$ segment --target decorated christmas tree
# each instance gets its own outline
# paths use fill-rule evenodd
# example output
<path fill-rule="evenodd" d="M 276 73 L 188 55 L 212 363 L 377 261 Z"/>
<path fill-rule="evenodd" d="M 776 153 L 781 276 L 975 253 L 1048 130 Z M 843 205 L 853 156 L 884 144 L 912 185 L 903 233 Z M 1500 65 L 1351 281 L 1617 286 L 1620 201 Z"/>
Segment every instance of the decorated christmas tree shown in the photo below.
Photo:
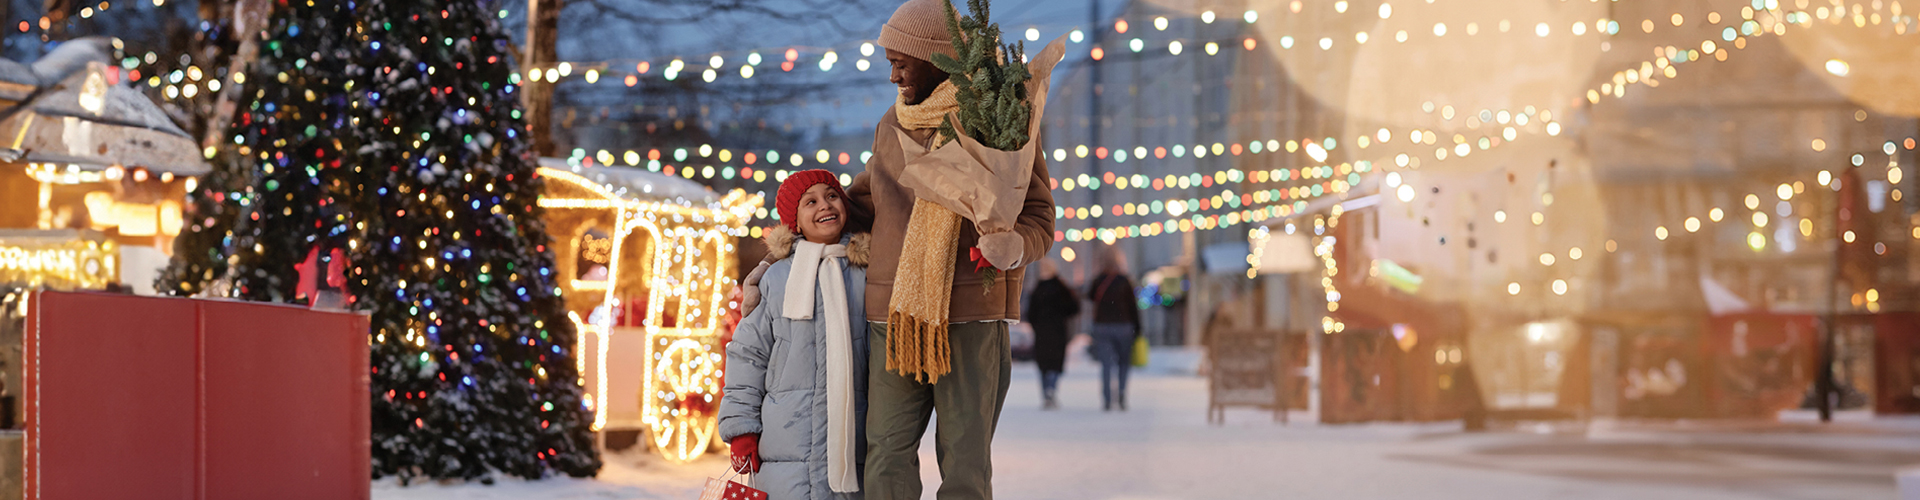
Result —
<path fill-rule="evenodd" d="M 542 186 L 521 120 L 509 38 L 483 2 L 432 3 L 400 0 L 367 0 L 358 7 L 363 40 L 355 57 L 369 72 L 363 86 L 356 87 L 360 141 L 352 181 L 342 185 L 356 216 L 347 285 L 373 318 L 373 464 L 376 475 L 476 478 L 495 470 L 522 477 L 542 477 L 552 470 L 580 477 L 595 474 L 600 466 L 573 356 L 575 332 L 562 304 L 538 199 Z"/>
<path fill-rule="evenodd" d="M 235 82 L 244 86 L 243 108 L 235 113 L 230 135 L 234 143 L 228 165 L 208 179 L 207 188 L 196 197 L 194 217 L 202 230 L 187 235 L 192 245 L 211 238 L 231 213 L 231 232 L 220 237 L 232 286 L 229 295 L 249 300 L 287 302 L 300 300 L 297 266 L 312 253 L 325 253 L 342 242 L 348 214 L 339 206 L 335 189 L 345 169 L 355 166 L 342 160 L 358 140 L 351 124 L 353 83 L 359 70 L 343 47 L 355 46 L 352 25 L 355 16 L 348 2 L 322 0 L 313 2 L 284 2 L 275 8 L 266 27 L 258 58 Z M 220 265 L 211 254 L 186 250 L 165 276 L 190 283 L 196 270 L 202 280 Z M 226 191 L 241 181 L 248 181 L 244 189 Z M 205 204 L 226 204 L 219 208 L 205 208 Z"/>
<path fill-rule="evenodd" d="M 371 313 L 372 467 L 376 476 L 484 479 L 497 472 L 536 479 L 553 473 L 593 476 L 600 466 L 572 350 L 576 336 L 555 285 L 552 257 L 537 201 L 542 187 L 521 121 L 509 40 L 485 2 L 318 1 L 276 2 L 256 61 L 234 81 L 246 86 L 230 132 L 232 146 L 213 160 L 223 163 L 196 196 L 193 218 L 201 229 L 188 234 L 164 279 L 176 293 L 194 293 L 210 284 L 226 283 L 222 294 L 253 300 L 291 302 L 301 299 L 298 265 L 314 255 L 323 268 L 338 266 L 353 307 Z M 345 263 L 328 262 L 335 251 L 344 253 Z"/>

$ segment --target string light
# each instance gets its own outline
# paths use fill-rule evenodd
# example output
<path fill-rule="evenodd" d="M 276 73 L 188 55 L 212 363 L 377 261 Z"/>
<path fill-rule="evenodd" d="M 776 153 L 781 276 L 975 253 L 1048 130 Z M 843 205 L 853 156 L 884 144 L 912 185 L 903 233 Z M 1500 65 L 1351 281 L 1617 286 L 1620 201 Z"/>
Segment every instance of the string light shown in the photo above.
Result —
<path fill-rule="evenodd" d="M 1084 179 L 1077 182 L 1071 177 L 1059 182 L 1059 189 L 1069 192 L 1081 188 L 1098 189 L 1106 185 L 1118 189 L 1178 189 L 1209 188 L 1220 184 L 1248 182 L 1274 182 L 1315 179 L 1319 182 L 1283 189 L 1267 189 L 1244 193 L 1223 195 L 1218 203 L 1209 199 L 1189 202 L 1199 210 L 1210 210 L 1222 207 L 1262 204 L 1253 198 L 1260 197 L 1273 201 L 1309 200 L 1327 195 L 1344 193 L 1364 175 L 1377 169 L 1372 162 L 1362 161 L 1334 165 L 1318 165 L 1286 169 L 1265 169 L 1248 172 L 1233 168 L 1181 176 L 1147 178 L 1139 174 L 1123 175 L 1108 172 L 1105 179 Z M 753 168 L 752 183 L 780 182 L 789 171 L 780 168 L 770 173 Z M 834 153 L 825 149 L 814 153 L 816 163 L 821 158 L 844 160 L 843 164 L 851 163 L 853 156 L 847 152 Z M 553 201 L 549 203 L 610 203 L 603 200 L 576 200 L 572 201 Z M 674 165 L 657 165 L 663 173 L 670 173 Z M 602 161 L 613 158 L 612 152 L 602 151 L 600 155 Z M 629 156 L 635 164 L 639 157 L 637 153 Z M 730 150 L 721 150 L 720 156 L 731 155 Z M 1257 151 L 1273 152 L 1262 145 Z M 702 171 L 714 170 L 710 165 L 702 167 Z M 868 157 L 872 153 L 863 151 L 859 156 Z M 746 176 L 747 169 L 742 169 L 741 175 Z M 1250 147 L 1242 151 L 1256 151 Z"/>
<path fill-rule="evenodd" d="M 1256 206 L 1282 201 L 1291 201 L 1276 209 L 1248 210 L 1191 221 L 1186 224 L 1132 225 L 1103 228 L 1120 239 L 1136 234 L 1163 234 L 1183 232 L 1179 227 L 1230 227 L 1241 222 L 1289 215 L 1305 208 L 1305 201 L 1333 194 L 1343 194 L 1359 182 L 1363 174 L 1376 170 L 1372 161 L 1360 161 L 1335 165 L 1318 165 L 1294 168 L 1245 171 L 1233 168 L 1181 176 L 1147 178 L 1139 174 L 1107 173 L 1104 179 L 1056 178 L 1059 189 L 1070 192 L 1079 188 L 1099 188 L 1106 185 L 1118 189 L 1189 189 L 1227 183 L 1289 181 L 1321 178 L 1321 182 L 1278 189 L 1257 190 L 1237 196 L 1224 196 L 1216 203 L 1211 196 L 1201 199 L 1180 199 L 1162 200 L 1161 207 L 1171 206 L 1175 200 L 1181 200 L 1188 209 L 1217 210 L 1229 206 Z M 1118 164 L 1127 163 L 1127 158 L 1175 161 L 1190 152 L 1198 158 L 1215 151 L 1214 155 L 1272 154 L 1285 150 L 1324 160 L 1337 142 L 1330 138 L 1289 140 L 1287 148 L 1277 139 L 1257 140 L 1229 145 L 1222 143 L 1166 146 L 1100 149 L 1092 161 L 1112 161 Z M 1354 142 L 1362 148 L 1385 143 L 1394 135 L 1391 130 L 1382 128 L 1376 134 L 1377 139 L 1363 136 Z M 753 168 L 752 182 L 780 182 L 789 171 L 777 168 L 770 174 Z M 1088 218 L 1079 214 L 1094 208 L 1061 206 L 1056 215 L 1067 219 Z M 815 151 L 813 161 L 823 162 L 820 158 L 852 159 L 849 152 Z M 1518 122 L 1535 115 L 1549 116 L 1530 107 L 1526 111 L 1509 114 Z M 1483 138 L 1482 148 L 1491 149 L 1512 141 Z M 1086 145 L 1077 145 L 1073 155 L 1082 158 L 1095 151 Z M 1416 129 L 1401 135 L 1433 138 L 1435 133 Z M 649 168 L 672 174 L 673 165 L 659 165 L 650 160 Z M 1058 162 L 1068 157 L 1066 148 L 1054 149 L 1052 157 Z M 1071 233 L 1058 233 L 1055 238 L 1064 241 L 1077 241 Z M 614 156 L 604 149 L 598 156 L 605 163 Z M 1084 239 L 1110 239 L 1099 236 L 1103 230 L 1097 230 Z M 766 158 L 771 163 L 779 160 L 777 153 L 770 151 Z M 863 162 L 872 152 L 863 150 L 859 155 Z M 658 157 L 660 149 L 648 152 L 649 159 Z M 1125 206 L 1111 211 L 1115 215 L 1125 213 Z M 744 179 L 749 167 L 739 170 Z M 720 150 L 723 159 L 731 150 Z M 1491 117 L 1494 111 L 1481 110 Z"/>
<path fill-rule="evenodd" d="M 1786 202 L 1804 189 L 1804 181 L 1796 180 L 1777 184 L 1774 189 L 1774 195 L 1781 199 L 1780 215 L 1786 218 L 1791 207 Z M 1759 211 L 1760 204 L 1759 195 L 1750 193 L 1744 197 L 1743 202 L 1751 210 L 1756 210 L 1750 218 L 1754 228 L 1765 228 L 1770 222 L 1770 217 L 1764 212 Z M 1900 149 L 1893 140 L 1884 142 L 1880 151 L 1889 157 L 1889 177 L 1903 175 L 1894 157 Z M 1748 233 L 1744 241 L 1752 251 L 1759 252 L 1764 251 L 1768 245 L 1767 236 L 1756 229 Z M 1802 237 L 1813 237 L 1813 219 L 1803 217 L 1791 226 L 1799 232 Z M 1832 185 L 1834 178 L 1830 170 L 1821 170 L 1814 174 L 1816 183 L 1825 186 Z M 1702 224 L 1697 217 L 1688 217 L 1683 223 L 1688 232 L 1694 232 Z M 1717 206 L 1709 210 L 1709 221 L 1720 222 L 1724 217 L 1724 211 Z M 1853 243 L 1858 237 L 1851 231 L 1844 231 L 1839 236 L 1843 243 Z M 1656 226 L 1655 233 L 1657 239 L 1664 240 L 1670 235 L 1664 226 Z M 1861 162 L 1861 154 L 1852 154 L 1848 160 L 1856 166 Z M 1916 227 L 1911 230 L 1916 239 L 1920 239 L 1920 227 Z M 1890 191 L 1887 195 L 1897 201 L 1898 189 Z M 1906 138 L 1901 144 L 1914 145 L 1915 138 Z M 1609 240 L 1607 244 L 1610 252 L 1614 250 L 1615 241 Z M 1792 246 L 1785 246 L 1786 251 L 1791 251 Z M 1814 144 L 1821 144 L 1816 138 Z"/>
<path fill-rule="evenodd" d="M 1336 239 L 1329 231 L 1337 226 L 1340 218 L 1344 211 L 1339 205 L 1335 205 L 1326 217 L 1315 217 L 1315 233 L 1321 236 L 1314 249 L 1315 255 L 1320 258 L 1323 266 L 1321 282 L 1327 303 L 1327 316 L 1323 317 L 1322 330 L 1325 335 L 1344 331 L 1345 324 L 1331 316 L 1338 311 L 1341 297 L 1335 283 L 1339 273 L 1339 264 L 1335 255 Z"/>
<path fill-rule="evenodd" d="M 1183 218 L 1181 211 L 1175 208 L 1199 203 L 1164 203 L 1167 212 L 1176 217 L 1167 221 L 1093 228 L 1056 230 L 1055 240 L 1068 242 L 1095 241 L 1111 242 L 1119 239 L 1173 234 L 1235 226 L 1242 223 L 1261 222 L 1272 218 L 1293 216 L 1305 211 L 1309 207 L 1305 200 L 1335 194 L 1345 194 L 1359 179 L 1357 173 L 1351 173 L 1350 180 L 1337 180 L 1323 184 L 1319 192 L 1314 192 L 1303 186 L 1295 186 L 1280 190 L 1290 194 L 1302 189 L 1301 198 L 1290 203 L 1268 204 L 1283 197 L 1269 195 L 1269 203 L 1255 202 L 1251 208 L 1227 213 L 1207 215 L 1194 214 Z M 1069 207 L 1061 207 L 1056 213 L 1062 218 L 1095 218 L 1090 208 L 1082 215 L 1081 208 L 1072 208 L 1072 215 L 1068 215 Z M 1363 161 L 1350 164 L 1343 164 L 1341 168 L 1351 168 L 1361 171 L 1373 171 L 1372 163 Z M 1263 144 L 1258 150 L 1250 146 L 1244 150 L 1256 153 L 1262 151 L 1275 152 L 1281 149 Z M 1074 179 L 1063 178 L 1060 182 L 1061 188 L 1071 192 Z M 1516 120 L 1537 114 L 1536 108 L 1529 107 L 1522 115 L 1512 115 Z M 1087 178 L 1076 184 L 1098 186 L 1103 179 Z M 1414 129 L 1405 135 L 1433 137 L 1432 133 Z M 1186 177 L 1173 176 L 1184 182 L 1196 176 L 1211 182 L 1210 177 L 1193 174 Z M 1536 226 L 1544 223 L 1543 214 L 1536 212 L 1532 215 Z M 1391 131 L 1381 128 L 1377 137 L 1391 137 Z M 1411 193 L 1413 187 L 1402 183 L 1399 190 Z M 1486 148 L 1495 148 L 1505 144 L 1488 141 Z M 1550 115 L 1538 110 L 1541 120 L 1551 120 Z M 1235 169 L 1216 173 L 1216 176 L 1238 173 Z M 1318 167 L 1306 167 L 1296 171 L 1303 171 L 1330 167 L 1323 165 Z M 1296 146 L 1287 149 L 1305 153 L 1305 148 Z M 1219 209 L 1221 205 L 1209 203 L 1206 209 Z M 1194 153 L 1199 154 L 1212 148 L 1196 148 Z M 1114 175 L 1113 181 L 1129 177 L 1140 177 Z M 1199 184 L 1189 182 L 1180 188 L 1188 188 Z M 1056 156 L 1064 156 L 1064 150 L 1056 150 Z M 1114 213 L 1123 213 L 1126 207 L 1122 206 Z M 1273 171 L 1267 171 L 1269 180 L 1273 178 Z M 1275 146 L 1279 146 L 1278 141 L 1267 141 Z M 1240 178 L 1225 178 L 1238 183 Z M 1118 187 L 1118 182 L 1103 182 Z M 1335 145 L 1334 141 L 1326 140 L 1327 145 Z M 1160 187 L 1174 187 L 1161 183 Z M 1243 197 L 1255 195 L 1242 193 Z M 1222 146 L 1221 151 L 1229 150 Z M 1271 194 L 1277 191 L 1267 190 Z"/>
<path fill-rule="evenodd" d="M 1258 42 L 1252 37 L 1233 39 L 1164 38 L 1174 56 L 1182 55 L 1185 51 L 1171 47 L 1203 46 L 1208 48 L 1205 55 L 1215 55 L 1219 44 L 1236 42 L 1248 50 L 1256 49 Z M 821 52 L 820 66 L 823 71 L 830 71 L 838 62 L 837 51 L 848 50 L 857 43 L 850 43 L 843 46 L 828 47 Z M 615 67 L 629 67 L 628 62 L 611 61 L 567 62 L 558 64 L 602 68 L 603 72 Z M 1595 22 L 1593 30 L 1597 33 L 1618 34 L 1618 21 L 1602 19 Z M 1141 52 L 1150 41 L 1140 37 L 1127 38 L 1123 44 L 1134 52 Z M 1083 29 L 1073 29 L 1068 31 L 1067 40 L 1076 44 L 1087 42 Z M 1552 36 L 1552 28 L 1545 22 L 1536 25 L 1530 33 L 1537 37 Z M 1570 36 L 1580 36 L 1587 32 L 1586 22 L 1579 22 L 1569 28 Z M 1117 34 L 1127 34 L 1131 27 L 1125 20 L 1117 20 L 1112 27 Z M 1039 41 L 1039 27 L 1028 27 L 1023 33 L 1025 40 Z M 1432 30 L 1434 38 L 1443 38 L 1448 33 L 1445 23 L 1436 23 Z M 1093 60 L 1104 60 L 1104 47 L 1091 47 L 1088 52 Z M 1259 17 L 1257 11 L 1249 10 L 1242 16 L 1251 24 L 1258 24 Z M 1386 19 L 1391 17 L 1393 11 L 1389 5 L 1381 4 L 1379 18 Z M 1156 31 L 1165 31 L 1167 25 L 1165 16 L 1154 19 Z M 1293 45 L 1291 35 L 1284 35 L 1280 37 L 1281 48 L 1290 49 Z M 703 71 L 709 69 L 717 73 L 724 73 L 722 65 L 709 63 L 706 67 L 695 68 Z M 1712 47 L 1704 44 L 1713 40 L 1703 40 L 1701 54 L 1719 53 Z M 1210 24 L 1216 15 L 1211 11 L 1206 11 L 1200 17 L 1202 21 Z M 1363 32 L 1357 32 L 1354 37 L 1357 43 L 1365 44 L 1369 36 Z M 1403 43 L 1410 40 L 1404 29 L 1395 35 L 1396 41 Z M 796 48 L 788 48 L 788 62 L 797 62 Z M 1331 49 L 1331 39 L 1327 38 L 1318 44 L 1323 50 Z M 872 45 L 873 41 L 861 41 L 856 44 L 863 49 Z M 751 54 L 770 49 L 741 49 Z M 1469 31 L 1476 31 L 1478 24 L 1469 24 Z M 856 63 L 857 71 L 867 71 L 864 66 Z M 1596 90 L 1594 99 L 1607 93 Z M 791 71 L 791 64 L 783 64 L 783 70 Z M 862 50 L 863 57 L 870 57 L 872 53 Z M 1636 77 L 1647 72 L 1635 71 Z M 1163 42 L 1157 40 L 1150 42 L 1156 45 Z M 561 78 L 569 78 L 567 74 L 560 74 Z M 1503 33 L 1507 22 L 1502 21 Z M 644 69 L 634 75 L 645 74 Z M 666 76 L 666 80 L 674 80 L 672 76 Z M 674 68 L 684 72 L 686 68 Z M 1608 85 L 1609 93 L 1614 86 Z"/>

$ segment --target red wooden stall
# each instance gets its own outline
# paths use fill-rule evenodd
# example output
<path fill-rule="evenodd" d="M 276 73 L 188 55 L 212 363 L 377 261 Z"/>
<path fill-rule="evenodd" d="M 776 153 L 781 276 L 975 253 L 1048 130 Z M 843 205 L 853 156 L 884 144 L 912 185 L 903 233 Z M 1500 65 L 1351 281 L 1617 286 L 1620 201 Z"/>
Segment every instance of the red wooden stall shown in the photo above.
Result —
<path fill-rule="evenodd" d="M 363 315 L 266 304 L 89 293 L 41 292 L 32 298 L 26 320 L 25 351 L 25 499 L 147 498 L 152 499 L 369 498 L 368 319 Z"/>
<path fill-rule="evenodd" d="M 1819 324 L 1811 314 L 1744 313 L 1714 316 L 1707 319 L 1705 346 L 1706 374 L 1707 416 L 1719 418 L 1774 418 L 1781 410 L 1797 408 L 1804 399 L 1818 366 Z"/>
<path fill-rule="evenodd" d="M 1920 414 L 1920 314 L 1908 312 L 1875 314 L 1876 336 L 1873 350 L 1875 373 L 1874 408 L 1877 415 L 1909 415 Z"/>

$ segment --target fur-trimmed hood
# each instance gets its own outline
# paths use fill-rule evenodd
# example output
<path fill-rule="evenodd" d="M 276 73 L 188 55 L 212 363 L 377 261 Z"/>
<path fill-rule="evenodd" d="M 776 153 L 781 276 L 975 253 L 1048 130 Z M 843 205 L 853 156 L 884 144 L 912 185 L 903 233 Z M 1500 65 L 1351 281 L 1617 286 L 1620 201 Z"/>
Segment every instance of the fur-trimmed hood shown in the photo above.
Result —
<path fill-rule="evenodd" d="M 763 239 L 768 249 L 770 262 L 790 258 L 799 236 L 785 225 L 776 225 L 768 228 Z M 864 268 L 868 266 L 870 254 L 870 245 L 871 235 L 867 233 L 854 233 L 847 244 L 848 261 L 852 266 Z"/>

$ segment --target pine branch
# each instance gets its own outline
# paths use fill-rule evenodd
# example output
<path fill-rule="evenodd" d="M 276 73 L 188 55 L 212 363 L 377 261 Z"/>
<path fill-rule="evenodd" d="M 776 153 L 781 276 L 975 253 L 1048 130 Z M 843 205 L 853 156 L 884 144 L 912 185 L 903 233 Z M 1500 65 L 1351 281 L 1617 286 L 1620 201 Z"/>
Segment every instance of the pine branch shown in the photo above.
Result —
<path fill-rule="evenodd" d="M 1032 75 L 1020 58 L 1024 51 L 1024 43 L 1001 45 L 1002 35 L 998 25 L 990 22 L 988 0 L 969 0 L 969 7 L 974 16 L 961 17 L 950 0 L 944 4 L 950 38 L 958 58 L 935 53 L 932 63 L 949 74 L 949 80 L 956 88 L 956 99 L 959 105 L 959 125 L 971 137 L 990 147 L 1011 152 L 1024 147 L 1029 139 L 1027 132 L 1032 112 L 1025 85 Z M 955 123 L 943 122 L 939 130 L 943 137 L 955 137 Z"/>

